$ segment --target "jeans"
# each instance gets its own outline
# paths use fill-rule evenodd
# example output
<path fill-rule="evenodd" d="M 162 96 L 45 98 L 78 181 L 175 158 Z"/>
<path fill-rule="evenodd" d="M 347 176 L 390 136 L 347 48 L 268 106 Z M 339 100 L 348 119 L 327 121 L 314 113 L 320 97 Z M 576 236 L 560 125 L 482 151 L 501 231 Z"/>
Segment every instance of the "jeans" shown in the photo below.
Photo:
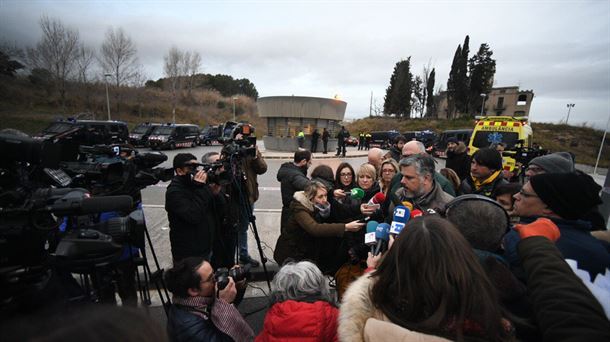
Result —
<path fill-rule="evenodd" d="M 240 226 L 238 232 L 238 250 L 240 259 L 246 259 L 249 257 L 248 248 L 248 229 L 250 224 L 249 217 L 250 212 L 248 214 L 244 207 L 241 211 L 241 215 Z M 253 206 L 252 209 L 253 211 Z"/>

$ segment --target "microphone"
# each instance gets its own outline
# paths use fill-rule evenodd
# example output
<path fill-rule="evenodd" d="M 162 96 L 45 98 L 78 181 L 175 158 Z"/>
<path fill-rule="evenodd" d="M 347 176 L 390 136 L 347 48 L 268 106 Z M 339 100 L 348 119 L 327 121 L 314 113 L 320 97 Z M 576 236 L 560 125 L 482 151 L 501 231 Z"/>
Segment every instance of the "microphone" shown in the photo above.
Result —
<path fill-rule="evenodd" d="M 412 203 L 408 201 L 402 201 L 402 205 L 406 207 L 411 211 L 413 211 L 414 207 Z"/>
<path fill-rule="evenodd" d="M 372 206 L 378 206 L 385 201 L 385 194 L 381 192 L 377 192 L 368 202 L 367 205 Z"/>
<path fill-rule="evenodd" d="M 415 210 L 412 210 L 410 214 L 410 218 L 414 218 L 419 217 L 424 215 L 422 211 L 418 209 L 413 209 Z"/>
<path fill-rule="evenodd" d="M 365 244 L 371 248 L 371 253 L 375 252 L 374 251 L 374 247 L 376 242 L 376 229 L 379 224 L 378 222 L 373 220 L 374 221 L 369 221 L 366 226 L 365 243 Z"/>
<path fill-rule="evenodd" d="M 403 229 L 410 217 L 410 211 L 407 207 L 399 205 L 394 208 L 393 217 L 390 228 L 390 234 L 398 235 Z"/>
<path fill-rule="evenodd" d="M 388 245 L 389 239 L 389 235 L 390 225 L 386 223 L 382 223 L 377 226 L 375 233 L 375 237 L 377 241 L 373 255 L 378 255 L 382 252 L 386 250 Z"/>
<path fill-rule="evenodd" d="M 346 194 L 346 195 L 350 196 L 355 199 L 359 200 L 363 198 L 365 194 L 364 190 L 356 187 L 356 188 L 351 189 L 350 193 Z"/>

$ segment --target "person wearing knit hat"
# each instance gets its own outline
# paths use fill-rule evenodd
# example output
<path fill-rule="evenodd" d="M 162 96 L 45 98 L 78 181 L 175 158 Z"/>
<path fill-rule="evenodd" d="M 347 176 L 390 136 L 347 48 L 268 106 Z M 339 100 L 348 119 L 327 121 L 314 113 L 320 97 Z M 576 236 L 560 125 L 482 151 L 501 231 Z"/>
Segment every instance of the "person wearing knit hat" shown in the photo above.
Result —
<path fill-rule="evenodd" d="M 531 177 L 537 174 L 546 173 L 567 173 L 574 172 L 574 162 L 570 153 L 566 152 L 558 152 L 549 154 L 533 158 L 529 163 L 525 175 L 527 177 Z"/>
<path fill-rule="evenodd" d="M 470 166 L 470 176 L 463 180 L 460 186 L 460 190 L 461 194 L 478 194 L 493 198 L 495 197 L 495 190 L 498 186 L 507 182 L 502 176 L 503 163 L 501 154 L 497 150 L 490 148 L 481 148 L 473 154 Z"/>
<path fill-rule="evenodd" d="M 610 254 L 604 244 L 590 235 L 591 223 L 583 219 L 586 213 L 601 203 L 599 193 L 601 188 L 589 175 L 582 173 L 543 173 L 532 177 L 524 185 L 520 192 L 515 195 L 514 214 L 520 216 L 521 223 L 530 223 L 540 217 L 550 218 L 560 228 L 561 236 L 557 241 L 556 245 L 566 259 L 577 260 L 578 268 L 588 271 L 592 279 L 599 273 L 604 273 L 606 268 L 610 268 Z M 508 252 L 513 247 L 514 237 L 506 236 L 504 245 Z"/>

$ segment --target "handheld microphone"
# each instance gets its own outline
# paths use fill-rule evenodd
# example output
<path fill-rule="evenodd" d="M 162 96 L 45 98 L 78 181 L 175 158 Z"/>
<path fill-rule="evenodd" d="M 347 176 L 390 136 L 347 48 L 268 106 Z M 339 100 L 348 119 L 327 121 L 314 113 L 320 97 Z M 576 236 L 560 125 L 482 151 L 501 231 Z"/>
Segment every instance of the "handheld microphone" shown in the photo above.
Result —
<path fill-rule="evenodd" d="M 360 200 L 361 199 L 364 197 L 365 193 L 363 189 L 359 188 L 355 187 L 357 188 L 350 189 L 352 190 L 347 194 L 346 195 L 350 196 L 354 199 Z"/>
<path fill-rule="evenodd" d="M 414 209 L 414 207 L 412 203 L 408 201 L 403 201 L 401 202 L 403 206 L 407 207 L 410 211 L 413 211 Z"/>
<path fill-rule="evenodd" d="M 371 247 L 371 253 L 375 252 L 374 251 L 374 247 L 376 242 L 376 229 L 379 224 L 378 222 L 373 220 L 374 221 L 369 221 L 366 226 L 365 243 L 366 245 Z"/>
<path fill-rule="evenodd" d="M 418 217 L 423 216 L 423 212 L 422 211 L 418 209 L 413 209 L 415 210 L 412 210 L 410 214 L 410 218 L 414 218 Z"/>
<path fill-rule="evenodd" d="M 399 205 L 395 207 L 393 214 L 393 219 L 391 223 L 390 230 L 390 234 L 398 235 L 403 229 L 410 217 L 410 211 L 407 207 Z"/>
<path fill-rule="evenodd" d="M 385 194 L 381 193 L 383 192 L 378 192 L 380 193 L 377 193 L 368 201 L 367 205 L 370 206 L 375 206 L 379 208 L 382 202 L 383 203 L 385 200 Z"/>
<path fill-rule="evenodd" d="M 386 223 L 382 223 L 377 226 L 375 233 L 375 237 L 377 241 L 373 255 L 378 255 L 382 252 L 386 250 L 388 245 L 389 239 L 389 235 L 390 225 Z"/>

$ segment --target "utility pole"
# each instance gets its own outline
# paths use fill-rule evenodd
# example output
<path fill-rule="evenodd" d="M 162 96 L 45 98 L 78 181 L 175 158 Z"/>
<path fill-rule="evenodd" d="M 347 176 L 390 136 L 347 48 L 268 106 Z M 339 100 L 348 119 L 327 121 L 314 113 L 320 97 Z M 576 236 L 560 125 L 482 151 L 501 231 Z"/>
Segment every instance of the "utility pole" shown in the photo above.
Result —
<path fill-rule="evenodd" d="M 111 77 L 112 75 L 108 73 L 107 73 L 104 75 L 105 77 L 106 93 L 107 103 L 108 119 L 110 122 L 111 118 L 109 102 L 109 98 L 108 81 L 108 77 Z"/>
<path fill-rule="evenodd" d="M 568 111 L 566 120 L 565 124 L 567 125 L 568 123 L 571 110 L 575 105 L 574 103 L 568 103 L 567 105 Z"/>
<path fill-rule="evenodd" d="M 373 96 L 373 91 L 371 91 L 370 103 L 369 110 L 369 117 L 372 117 L 372 112 Z"/>

